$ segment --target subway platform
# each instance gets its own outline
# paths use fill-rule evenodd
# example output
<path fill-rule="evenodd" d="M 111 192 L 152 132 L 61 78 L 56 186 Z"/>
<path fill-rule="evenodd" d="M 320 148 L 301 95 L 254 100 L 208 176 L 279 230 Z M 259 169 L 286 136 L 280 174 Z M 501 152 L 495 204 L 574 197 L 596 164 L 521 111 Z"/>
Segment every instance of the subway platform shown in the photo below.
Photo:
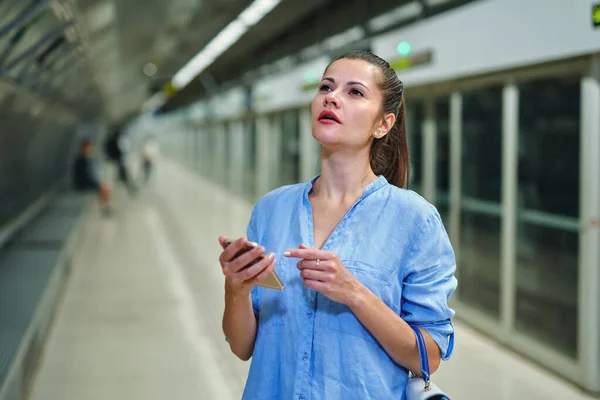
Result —
<path fill-rule="evenodd" d="M 153 180 L 134 197 L 130 197 L 122 190 L 116 190 L 114 216 L 105 219 L 94 206 L 85 219 L 78 242 L 80 247 L 72 264 L 72 271 L 52 327 L 29 398 L 33 400 L 89 400 L 240 399 L 249 365 L 239 360 L 230 352 L 221 330 L 221 315 L 223 308 L 223 279 L 217 259 L 220 250 L 216 237 L 221 234 L 235 237 L 243 235 L 252 206 L 176 163 L 162 159 L 157 166 Z M 466 326 L 457 317 L 455 354 L 452 359 L 443 363 L 433 380 L 454 399 L 468 400 L 485 399 L 492 400 L 539 399 L 576 400 L 592 398 L 558 377 L 496 344 Z"/>

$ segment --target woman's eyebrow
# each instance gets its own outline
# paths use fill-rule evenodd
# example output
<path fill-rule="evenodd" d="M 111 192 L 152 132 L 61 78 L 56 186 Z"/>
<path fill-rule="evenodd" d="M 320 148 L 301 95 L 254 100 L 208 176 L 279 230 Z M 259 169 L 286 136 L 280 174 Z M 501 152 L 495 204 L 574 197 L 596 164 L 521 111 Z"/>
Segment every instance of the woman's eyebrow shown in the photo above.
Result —
<path fill-rule="evenodd" d="M 359 85 L 370 91 L 370 90 L 367 86 L 360 82 L 356 81 L 350 81 L 349 80 L 348 85 Z"/>
<path fill-rule="evenodd" d="M 367 86 L 360 82 L 356 81 L 350 81 L 346 84 L 351 85 L 359 85 L 370 91 L 370 90 Z M 330 77 L 325 77 L 321 80 L 326 81 L 328 81 L 332 83 L 335 83 L 335 79 Z"/>

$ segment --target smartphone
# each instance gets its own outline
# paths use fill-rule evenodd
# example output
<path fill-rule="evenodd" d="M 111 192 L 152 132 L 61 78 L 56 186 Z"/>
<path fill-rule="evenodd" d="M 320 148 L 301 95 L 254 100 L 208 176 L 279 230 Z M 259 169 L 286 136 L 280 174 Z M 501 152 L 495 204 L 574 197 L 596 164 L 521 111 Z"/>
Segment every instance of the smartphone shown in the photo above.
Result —
<path fill-rule="evenodd" d="M 284 286 L 274 270 L 269 275 L 256 284 L 258 286 L 271 289 L 279 290 L 283 290 Z M 254 242 L 249 242 L 247 245 L 235 254 L 234 259 L 251 250 L 260 246 Z M 253 265 L 260 261 L 264 258 L 264 253 L 243 268 L 244 269 L 248 268 Z M 234 242 L 229 239 L 225 239 L 225 243 L 227 246 Z"/>

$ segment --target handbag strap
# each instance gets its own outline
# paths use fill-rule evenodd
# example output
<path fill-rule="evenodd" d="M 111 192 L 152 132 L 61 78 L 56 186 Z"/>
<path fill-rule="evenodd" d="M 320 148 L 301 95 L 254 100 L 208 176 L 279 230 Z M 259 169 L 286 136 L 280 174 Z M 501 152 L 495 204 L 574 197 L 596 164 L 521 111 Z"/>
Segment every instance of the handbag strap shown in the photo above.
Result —
<path fill-rule="evenodd" d="M 430 372 L 427 352 L 425 342 L 422 334 L 418 328 L 414 326 L 411 326 L 416 336 L 419 355 L 420 361 L 420 370 L 422 375 L 425 382 L 425 391 L 430 391 Z"/>

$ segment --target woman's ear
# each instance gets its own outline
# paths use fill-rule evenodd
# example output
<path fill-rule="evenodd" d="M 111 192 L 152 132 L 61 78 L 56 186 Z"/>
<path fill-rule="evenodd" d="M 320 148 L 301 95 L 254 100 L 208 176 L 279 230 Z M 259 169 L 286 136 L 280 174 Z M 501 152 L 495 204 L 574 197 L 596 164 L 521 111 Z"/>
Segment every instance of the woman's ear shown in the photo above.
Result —
<path fill-rule="evenodd" d="M 373 135 L 375 139 L 379 139 L 383 137 L 391 130 L 395 123 L 396 119 L 395 115 L 392 113 L 387 113 L 382 117 L 380 124 L 376 128 L 376 129 Z"/>

